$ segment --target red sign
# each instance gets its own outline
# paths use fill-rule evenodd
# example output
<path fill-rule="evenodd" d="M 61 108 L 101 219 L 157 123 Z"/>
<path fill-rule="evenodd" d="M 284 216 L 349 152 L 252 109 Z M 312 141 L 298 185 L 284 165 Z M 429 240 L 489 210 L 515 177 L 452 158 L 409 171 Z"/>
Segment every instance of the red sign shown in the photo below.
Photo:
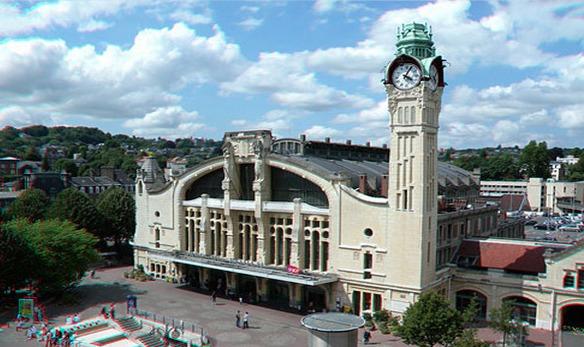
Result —
<path fill-rule="evenodd" d="M 294 274 L 299 274 L 301 273 L 301 269 L 293 265 L 288 265 L 287 268 L 287 272 Z"/>

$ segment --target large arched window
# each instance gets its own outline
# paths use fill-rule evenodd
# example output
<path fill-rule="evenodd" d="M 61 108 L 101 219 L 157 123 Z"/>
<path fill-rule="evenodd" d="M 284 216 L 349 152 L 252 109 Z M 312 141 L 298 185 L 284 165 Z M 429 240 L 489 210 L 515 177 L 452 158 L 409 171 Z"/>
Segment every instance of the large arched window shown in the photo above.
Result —
<path fill-rule="evenodd" d="M 316 206 L 323 207 L 328 207 L 328 200 L 326 195 L 320 187 L 312 182 L 293 173 L 277 168 L 271 167 L 271 179 L 272 201 L 281 201 L 292 202 L 294 198 L 301 198 L 303 202 Z"/>
<path fill-rule="evenodd" d="M 211 172 L 205 175 L 193 182 L 187 191 L 185 195 L 185 200 L 190 200 L 195 199 L 199 197 L 203 194 L 208 194 L 212 198 L 223 198 L 224 194 L 222 188 L 222 182 L 224 178 L 224 173 L 222 169 L 220 169 Z"/>
<path fill-rule="evenodd" d="M 476 302 L 478 310 L 477 311 L 476 318 L 480 320 L 486 319 L 487 309 L 487 297 L 481 293 L 473 290 L 461 290 L 456 293 L 456 306 L 457 310 L 462 311 L 466 310 L 471 304 L 473 300 Z"/>
<path fill-rule="evenodd" d="M 533 301 L 524 297 L 514 296 L 503 299 L 503 302 L 507 302 L 511 304 L 514 309 L 513 312 L 513 317 L 515 320 L 525 322 L 532 326 L 535 326 L 536 322 L 537 304 Z"/>

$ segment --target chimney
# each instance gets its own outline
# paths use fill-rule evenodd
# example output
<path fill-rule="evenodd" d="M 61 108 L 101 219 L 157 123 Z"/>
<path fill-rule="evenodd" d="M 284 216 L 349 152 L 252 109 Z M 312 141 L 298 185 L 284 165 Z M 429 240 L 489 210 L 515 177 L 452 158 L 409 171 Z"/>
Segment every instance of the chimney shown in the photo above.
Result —
<path fill-rule="evenodd" d="M 383 149 L 387 149 L 388 147 L 388 146 L 385 142 L 382 146 Z"/>
<path fill-rule="evenodd" d="M 325 139 L 324 139 L 326 143 L 330 143 L 331 139 L 330 137 L 325 137 Z"/>
<path fill-rule="evenodd" d="M 349 139 L 347 140 L 346 141 L 346 145 L 351 145 L 352 143 L 353 142 Z"/>
<path fill-rule="evenodd" d="M 300 140 L 300 141 L 305 142 L 306 140 L 306 135 L 304 134 L 302 134 L 299 136 Z"/>
<path fill-rule="evenodd" d="M 367 141 L 366 144 L 367 147 L 370 147 L 371 146 L 371 142 L 369 141 Z"/>
<path fill-rule="evenodd" d="M 359 187 L 358 189 L 360 193 L 366 194 L 367 192 L 367 176 L 366 174 L 362 174 L 360 175 L 359 176 Z"/>
<path fill-rule="evenodd" d="M 388 196 L 388 186 L 389 182 L 388 181 L 389 177 L 386 173 L 386 175 L 382 175 L 381 182 L 381 190 L 380 195 L 383 197 L 387 198 Z"/>

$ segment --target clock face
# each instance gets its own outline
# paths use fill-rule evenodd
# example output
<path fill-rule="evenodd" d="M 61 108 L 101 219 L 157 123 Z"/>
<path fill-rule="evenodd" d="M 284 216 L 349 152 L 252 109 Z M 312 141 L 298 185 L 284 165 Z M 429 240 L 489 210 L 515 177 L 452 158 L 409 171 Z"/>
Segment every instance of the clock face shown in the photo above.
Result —
<path fill-rule="evenodd" d="M 430 78 L 428 82 L 429 87 L 433 90 L 434 90 L 437 88 L 439 79 L 438 72 L 438 70 L 435 65 L 431 65 L 429 73 L 430 74 Z"/>
<path fill-rule="evenodd" d="M 403 63 L 394 69 L 392 75 L 392 81 L 395 87 L 403 90 L 410 89 L 416 86 L 420 82 L 421 78 L 421 74 L 420 70 L 416 64 L 410 63 Z"/>

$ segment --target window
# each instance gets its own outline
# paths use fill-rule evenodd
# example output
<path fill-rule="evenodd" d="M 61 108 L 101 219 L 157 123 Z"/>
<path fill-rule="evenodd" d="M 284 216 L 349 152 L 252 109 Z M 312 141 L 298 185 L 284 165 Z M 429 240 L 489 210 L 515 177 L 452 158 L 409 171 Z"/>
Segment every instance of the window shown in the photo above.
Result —
<path fill-rule="evenodd" d="M 584 270 L 579 270 L 578 273 L 578 289 L 583 290 L 584 290 Z"/>
<path fill-rule="evenodd" d="M 531 300 L 523 297 L 508 297 L 502 301 L 511 303 L 512 307 L 514 308 L 513 313 L 513 319 L 520 321 L 525 322 L 534 327 L 536 323 L 536 318 L 537 304 Z"/>
<path fill-rule="evenodd" d="M 154 214 L 157 218 L 158 217 L 160 216 L 160 212 L 159 211 L 155 211 Z"/>
<path fill-rule="evenodd" d="M 575 279 L 572 273 L 568 273 L 564 276 L 563 283 L 563 287 L 568 288 L 573 288 L 575 284 Z"/>
<path fill-rule="evenodd" d="M 364 235 L 368 237 L 370 237 L 374 234 L 373 233 L 372 229 L 368 228 L 367 227 L 364 231 Z"/>
<path fill-rule="evenodd" d="M 473 300 L 478 304 L 477 309 L 476 318 L 482 320 L 486 319 L 487 307 L 487 300 L 486 296 L 477 291 L 471 290 L 461 290 L 456 293 L 456 309 L 462 312 L 471 304 Z"/>
<path fill-rule="evenodd" d="M 373 260 L 372 254 L 368 252 L 367 251 L 364 255 L 364 261 L 363 265 L 364 269 L 370 269 L 372 268 Z"/>

